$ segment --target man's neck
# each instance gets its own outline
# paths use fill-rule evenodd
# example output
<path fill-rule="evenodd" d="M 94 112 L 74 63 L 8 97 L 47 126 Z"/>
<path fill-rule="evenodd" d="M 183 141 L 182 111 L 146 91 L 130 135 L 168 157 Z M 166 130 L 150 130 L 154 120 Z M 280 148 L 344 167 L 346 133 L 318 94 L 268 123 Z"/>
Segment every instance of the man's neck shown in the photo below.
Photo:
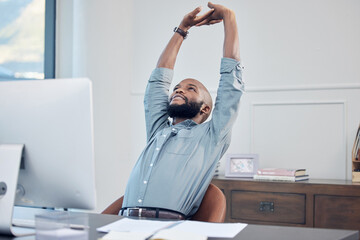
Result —
<path fill-rule="evenodd" d="M 173 118 L 173 120 L 172 124 L 175 125 L 184 121 L 188 119 L 189 118 Z"/>
<path fill-rule="evenodd" d="M 196 117 L 189 119 L 191 118 L 184 118 L 174 117 L 172 123 L 174 125 L 175 125 L 184 121 L 188 120 L 188 119 L 193 121 L 198 124 L 201 124 L 202 123 L 199 117 L 196 116 Z"/>

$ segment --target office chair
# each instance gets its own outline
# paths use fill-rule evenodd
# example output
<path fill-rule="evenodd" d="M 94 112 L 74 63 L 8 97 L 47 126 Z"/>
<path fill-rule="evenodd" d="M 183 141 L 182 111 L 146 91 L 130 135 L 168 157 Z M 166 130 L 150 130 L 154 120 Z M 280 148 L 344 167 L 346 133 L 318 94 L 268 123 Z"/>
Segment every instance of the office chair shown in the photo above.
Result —
<path fill-rule="evenodd" d="M 210 184 L 206 192 L 198 210 L 191 219 L 192 220 L 208 222 L 216 222 L 220 223 L 224 222 L 225 218 L 226 208 L 226 199 L 223 193 L 216 185 Z M 123 200 L 123 196 L 114 202 L 104 210 L 103 210 L 102 214 L 107 214 L 118 215 L 119 212 L 122 206 Z"/>
<path fill-rule="evenodd" d="M 210 184 L 206 192 L 198 210 L 193 216 L 191 219 L 192 220 L 208 222 L 212 222 L 223 223 L 225 219 L 226 209 L 226 200 L 225 196 L 221 190 L 216 186 L 214 184 Z"/>
<path fill-rule="evenodd" d="M 122 207 L 123 201 L 124 196 L 121 196 L 120 198 L 115 201 L 104 210 L 100 213 L 103 214 L 105 214 L 118 215 L 118 214 Z"/>

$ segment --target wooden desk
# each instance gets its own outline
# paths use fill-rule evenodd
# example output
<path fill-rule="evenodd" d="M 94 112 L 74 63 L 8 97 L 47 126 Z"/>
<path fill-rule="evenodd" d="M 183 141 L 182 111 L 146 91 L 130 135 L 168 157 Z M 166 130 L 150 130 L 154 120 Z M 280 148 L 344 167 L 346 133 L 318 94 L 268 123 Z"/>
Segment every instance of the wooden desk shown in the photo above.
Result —
<path fill-rule="evenodd" d="M 310 227 L 340 229 L 349 229 L 360 230 L 360 184 L 349 181 L 335 180 L 312 180 L 297 182 L 292 182 L 258 181 L 250 179 L 232 178 L 227 178 L 220 176 L 214 178 L 212 183 L 218 186 L 225 194 L 227 201 L 227 207 L 226 222 L 240 222 L 256 224 Z"/>
<path fill-rule="evenodd" d="M 238 234 L 234 239 L 237 240 L 257 240 L 261 239 L 272 240 L 284 239 L 301 240 L 305 239 L 310 240 L 336 240 L 340 239 L 349 240 L 358 240 L 359 236 L 358 231 L 342 230 L 322 229 L 310 228 L 288 227 L 275 226 L 255 225 L 248 225 L 245 229 Z M 89 231 L 90 240 L 96 240 L 105 234 L 96 231 L 96 228 L 107 224 L 115 221 L 122 218 L 121 216 L 108 215 L 94 214 L 87 214 L 89 218 L 90 232 Z M 13 238 L 5 236 L 0 236 L 0 240 L 7 240 L 11 239 L 22 240 L 34 240 L 35 236 L 26 237 L 20 238 Z M 228 238 L 224 239 L 218 238 L 209 238 L 209 240 L 228 240 Z"/>

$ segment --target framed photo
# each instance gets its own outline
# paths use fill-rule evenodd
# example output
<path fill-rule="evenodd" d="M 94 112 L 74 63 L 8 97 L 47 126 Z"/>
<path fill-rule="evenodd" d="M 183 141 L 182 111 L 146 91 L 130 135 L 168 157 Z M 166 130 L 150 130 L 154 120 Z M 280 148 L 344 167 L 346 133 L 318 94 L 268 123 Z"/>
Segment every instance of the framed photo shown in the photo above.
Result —
<path fill-rule="evenodd" d="M 226 156 L 225 177 L 243 177 L 248 178 L 253 177 L 256 173 L 258 169 L 259 163 L 258 155 L 254 154 L 229 154 Z"/>

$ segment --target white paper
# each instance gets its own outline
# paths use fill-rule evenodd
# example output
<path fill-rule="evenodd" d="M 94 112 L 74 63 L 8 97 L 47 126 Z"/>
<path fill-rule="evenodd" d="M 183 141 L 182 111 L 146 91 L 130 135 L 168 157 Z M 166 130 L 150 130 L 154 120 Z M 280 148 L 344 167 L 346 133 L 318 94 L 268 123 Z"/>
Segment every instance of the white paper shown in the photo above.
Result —
<path fill-rule="evenodd" d="M 192 233 L 200 235 L 204 235 L 210 237 L 228 238 L 232 238 L 234 237 L 247 226 L 247 224 L 239 223 L 213 223 L 194 221 L 185 221 L 180 224 L 176 225 L 171 228 L 171 230 L 176 231 L 188 233 Z"/>
<path fill-rule="evenodd" d="M 103 232 L 108 232 L 112 231 L 121 232 L 142 232 L 153 233 L 159 230 L 160 229 L 166 228 L 174 224 L 180 222 L 178 221 L 164 221 L 148 220 L 134 219 L 124 218 L 122 219 L 104 226 L 96 229 L 98 230 L 96 231 Z"/>
<path fill-rule="evenodd" d="M 118 232 L 110 231 L 110 232 L 101 238 L 99 239 L 104 240 L 143 240 L 150 236 L 153 233 L 149 233 L 141 232 L 143 233 L 135 232 Z"/>
<path fill-rule="evenodd" d="M 171 240 L 182 240 L 186 239 L 193 240 L 207 240 L 207 236 L 205 235 L 201 235 L 193 233 L 185 232 L 180 232 L 171 228 L 169 229 L 165 229 L 160 231 L 154 235 L 151 239 L 152 240 L 158 239 Z"/>
<path fill-rule="evenodd" d="M 102 232 L 107 232 L 114 231 L 118 232 L 141 233 L 147 233 L 149 237 L 152 234 L 156 233 L 155 237 L 163 233 L 166 234 L 174 234 L 174 237 L 179 234 L 180 231 L 183 234 L 193 234 L 195 240 L 196 236 L 218 237 L 221 238 L 232 238 L 235 236 L 247 226 L 247 224 L 239 223 L 213 223 L 194 221 L 162 221 L 150 220 L 134 219 L 125 218 L 99 228 L 96 230 Z M 181 238 L 184 239 L 190 239 L 188 238 Z M 173 239 L 178 239 L 176 238 L 170 238 Z"/>

